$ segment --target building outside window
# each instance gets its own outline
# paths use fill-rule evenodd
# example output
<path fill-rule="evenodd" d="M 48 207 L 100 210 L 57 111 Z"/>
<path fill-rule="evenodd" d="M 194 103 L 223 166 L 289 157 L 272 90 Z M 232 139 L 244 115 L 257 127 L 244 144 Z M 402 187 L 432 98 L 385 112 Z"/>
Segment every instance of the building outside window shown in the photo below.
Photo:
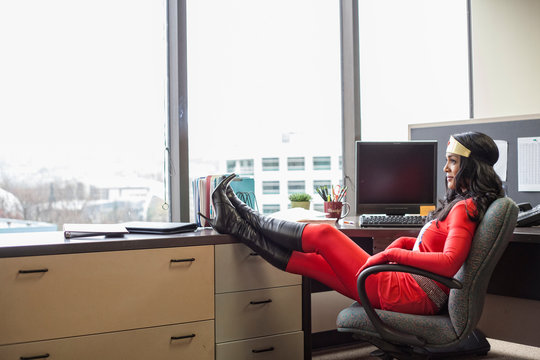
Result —
<path fill-rule="evenodd" d="M 301 192 L 305 192 L 305 181 L 303 180 L 292 180 L 288 181 L 288 192 L 289 194 Z"/>
<path fill-rule="evenodd" d="M 262 190 L 263 194 L 279 194 L 280 192 L 280 185 L 279 181 L 263 181 L 262 184 Z"/>
<path fill-rule="evenodd" d="M 262 158 L 262 170 L 265 171 L 279 171 L 279 158 Z"/>
<path fill-rule="evenodd" d="M 303 157 L 288 157 L 287 160 L 288 170 L 290 171 L 301 170 L 305 170 L 305 158 Z"/>
<path fill-rule="evenodd" d="M 329 156 L 317 156 L 313 157 L 313 169 L 316 170 L 330 170 L 331 168 L 331 157 Z"/>
<path fill-rule="evenodd" d="M 166 184 L 168 176 L 165 160 L 168 114 L 167 0 L 133 2 L 126 0 L 84 2 L 84 12 L 78 4 L 61 0 L 41 2 L 0 1 L 0 41 L 2 48 L 0 59 L 0 116 L 3 136 L 0 142 L 0 218 L 50 223 L 60 230 L 64 223 L 111 223 L 137 220 L 154 221 L 167 221 L 169 217 Z"/>

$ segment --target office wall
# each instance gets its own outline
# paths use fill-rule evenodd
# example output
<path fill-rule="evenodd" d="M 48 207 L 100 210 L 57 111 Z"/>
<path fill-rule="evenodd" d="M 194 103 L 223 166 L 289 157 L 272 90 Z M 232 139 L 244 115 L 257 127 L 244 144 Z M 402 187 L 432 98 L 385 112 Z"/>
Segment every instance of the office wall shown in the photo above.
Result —
<path fill-rule="evenodd" d="M 540 113 L 540 65 L 540 0 L 471 0 L 471 23 L 474 118 L 496 117 Z"/>

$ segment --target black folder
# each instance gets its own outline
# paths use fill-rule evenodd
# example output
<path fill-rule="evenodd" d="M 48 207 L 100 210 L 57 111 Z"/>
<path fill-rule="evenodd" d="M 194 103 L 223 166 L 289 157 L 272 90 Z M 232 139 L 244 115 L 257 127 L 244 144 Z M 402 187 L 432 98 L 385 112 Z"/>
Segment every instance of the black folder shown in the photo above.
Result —
<path fill-rule="evenodd" d="M 198 228 L 196 223 L 180 222 L 153 222 L 135 221 L 133 222 L 129 222 L 123 223 L 129 233 L 136 234 L 160 234 L 162 235 L 175 234 L 194 231 Z"/>

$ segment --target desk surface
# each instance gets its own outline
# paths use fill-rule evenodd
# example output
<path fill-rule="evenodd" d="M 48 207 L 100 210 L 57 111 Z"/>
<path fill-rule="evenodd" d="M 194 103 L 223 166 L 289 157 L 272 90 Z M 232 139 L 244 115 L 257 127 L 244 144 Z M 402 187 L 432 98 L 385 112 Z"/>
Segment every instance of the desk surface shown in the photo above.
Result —
<path fill-rule="evenodd" d="M 106 238 L 101 236 L 71 239 L 65 239 L 62 231 L 48 232 L 35 232 L 0 234 L 0 258 L 5 257 L 33 256 L 78 253 L 112 251 L 133 250 L 159 248 L 233 243 L 237 241 L 233 236 L 220 234 L 211 229 L 201 228 L 193 232 L 171 235 L 153 235 L 129 234 L 119 238 Z"/>
<path fill-rule="evenodd" d="M 71 239 L 65 239 L 62 232 L 35 232 L 0 234 L 0 258 L 5 257 L 32 256 L 92 252 L 130 250 L 171 247 L 222 244 L 238 242 L 234 237 L 217 233 L 213 230 L 205 228 L 193 232 L 171 235 L 151 235 L 129 234 L 121 238 L 113 238 L 95 237 Z M 338 225 L 338 228 L 351 238 L 373 238 L 374 252 L 381 251 L 389 244 L 399 236 L 407 236 L 416 237 L 420 229 L 416 228 L 363 228 L 353 225 Z M 540 227 L 515 228 L 512 242 L 540 244 Z"/>

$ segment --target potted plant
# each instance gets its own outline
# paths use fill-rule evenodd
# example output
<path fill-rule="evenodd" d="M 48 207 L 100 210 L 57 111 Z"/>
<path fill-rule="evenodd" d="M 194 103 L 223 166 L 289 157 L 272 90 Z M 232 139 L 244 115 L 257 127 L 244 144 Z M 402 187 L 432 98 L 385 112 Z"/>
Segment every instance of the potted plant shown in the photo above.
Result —
<path fill-rule="evenodd" d="M 289 195 L 289 199 L 291 202 L 291 206 L 292 208 L 296 207 L 300 207 L 305 209 L 308 210 L 310 209 L 310 202 L 312 198 L 309 194 L 301 192 L 302 193 L 293 193 Z"/>

